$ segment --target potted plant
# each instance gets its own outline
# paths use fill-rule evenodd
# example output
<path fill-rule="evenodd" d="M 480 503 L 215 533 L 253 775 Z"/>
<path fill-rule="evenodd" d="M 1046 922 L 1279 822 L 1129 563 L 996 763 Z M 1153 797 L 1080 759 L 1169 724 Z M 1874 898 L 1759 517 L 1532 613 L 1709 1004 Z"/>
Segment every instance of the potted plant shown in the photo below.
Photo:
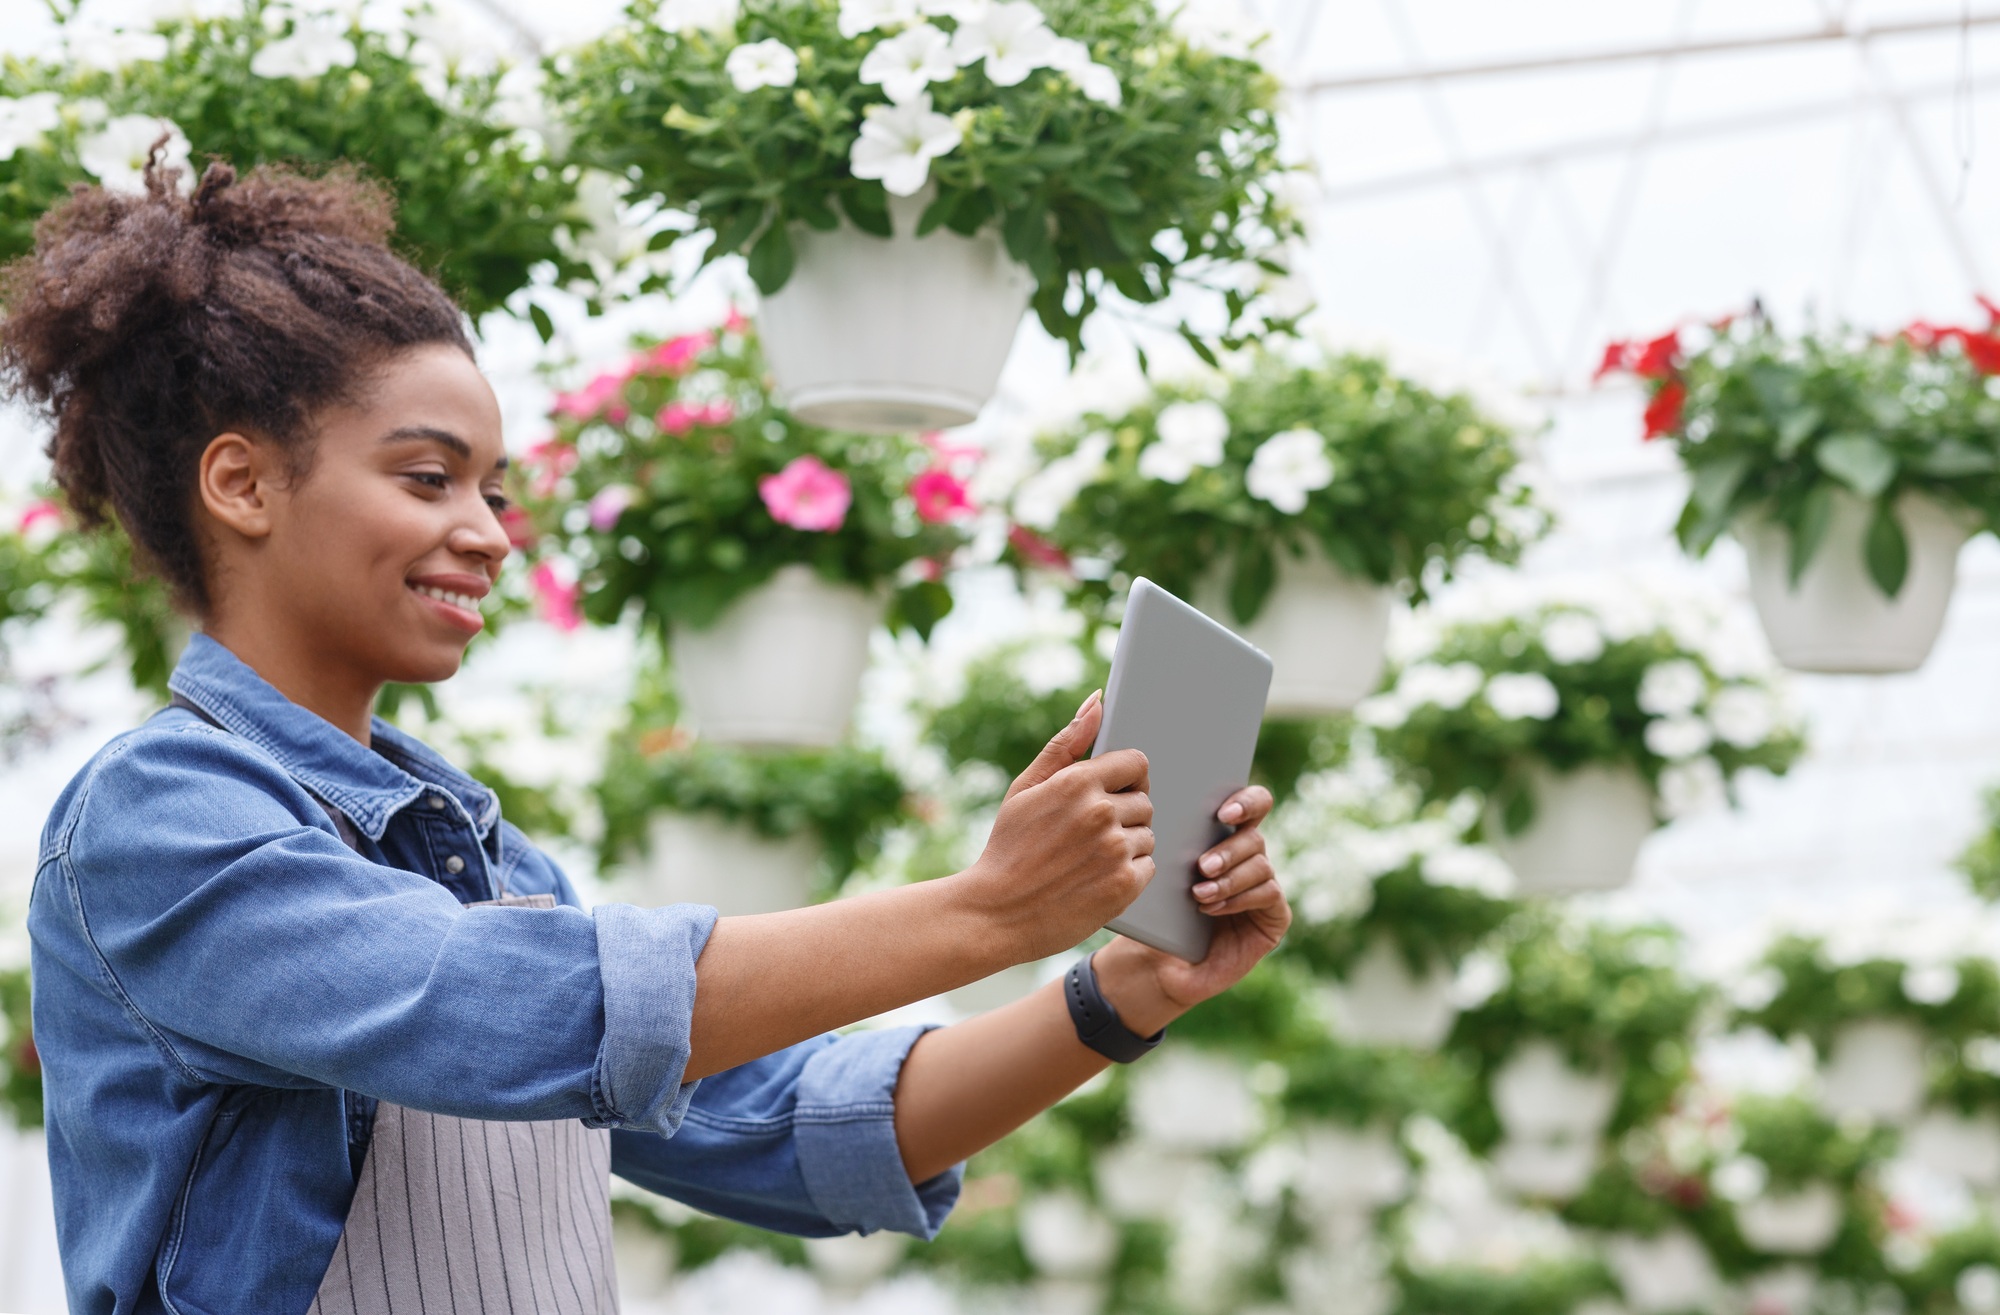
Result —
<path fill-rule="evenodd" d="M 1356 355 L 1317 356 L 1306 363 L 1258 352 L 1224 378 L 1163 387 L 1125 414 L 1091 413 L 1042 444 L 1043 465 L 1015 492 L 1015 519 L 1091 570 L 1076 588 L 1085 599 L 1100 604 L 1141 575 L 1196 603 L 1273 656 L 1274 674 L 1268 709 L 1272 716 L 1318 716 L 1351 708 L 1377 683 L 1393 600 L 1421 598 L 1469 555 L 1509 564 L 1543 525 L 1518 478 L 1519 453 L 1512 432 L 1465 393 L 1441 394 L 1398 375 L 1381 359 Z"/>
<path fill-rule="evenodd" d="M 360 22 L 355 6 L 276 5 L 251 0 L 230 14 L 165 18 L 152 27 L 110 33 L 76 17 L 76 5 L 56 8 L 65 44 L 60 55 L 13 60 L 0 67 L 0 189 L 10 200 L 0 218 L 0 262 L 28 251 L 35 221 L 76 183 L 95 181 L 113 190 L 138 191 L 148 152 L 164 136 L 167 160 L 196 170 L 213 155 L 243 170 L 264 162 L 356 166 L 395 189 L 397 244 L 422 267 L 431 270 L 474 316 L 503 307 L 545 265 L 567 279 L 589 272 L 566 248 L 570 230 L 583 228 L 576 170 L 556 155 L 534 72 L 448 55 L 424 23 L 395 14 L 395 30 Z M 539 307 L 528 311 L 546 336 L 553 328 Z"/>
<path fill-rule="evenodd" d="M 1309 1219 L 1323 1222 L 1391 1207 L 1407 1197 L 1413 1182 L 1409 1157 L 1399 1133 L 1406 1120 L 1416 1115 L 1444 1113 L 1462 1095 L 1466 1077 L 1461 1065 L 1448 1056 L 1347 1044 L 1332 1037 L 1295 1049 L 1285 1060 L 1286 1081 L 1279 1102 L 1297 1157 L 1290 1185 L 1293 1197 Z"/>
<path fill-rule="evenodd" d="M 1995 1011 L 2000 1009 L 2000 972 L 1990 960 L 1970 956 L 1951 962 L 1905 963 L 1889 957 L 1834 957 L 1825 942 L 1809 937 L 1787 935 L 1768 949 L 1757 972 L 1739 991 L 1738 1021 L 1781 1037 L 1802 1036 L 1810 1040 L 1821 1058 L 1820 1096 L 1830 1114 L 1900 1122 L 1913 1118 L 1923 1106 L 1930 1086 L 1931 1050 L 1970 1046 L 1978 1054 L 1978 1039 L 1990 1032 Z"/>
<path fill-rule="evenodd" d="M 2000 1038 L 1987 1034 L 1939 1042 L 1931 1056 L 1928 1106 L 1904 1134 L 1903 1150 L 1934 1173 L 1957 1179 L 1977 1191 L 2000 1190 Z"/>
<path fill-rule="evenodd" d="M 1402 766 L 1430 800 L 1445 801 L 1472 790 L 1485 800 L 1483 835 L 1509 862 L 1526 894 L 1613 888 L 1629 879 L 1639 846 L 1659 823 L 1721 799 L 1735 776 L 1750 766 L 1782 774 L 1798 756 L 1802 742 L 1767 681 L 1753 674 L 1723 674 L 1723 665 L 1662 622 L 1636 624 L 1582 603 L 1557 601 L 1497 619 L 1448 625 L 1427 654 L 1400 670 L 1387 690 L 1357 711 L 1385 754 Z"/>
<path fill-rule="evenodd" d="M 607 869 L 622 866 L 636 878 L 648 903 L 694 902 L 715 905 L 725 916 L 798 907 L 834 892 L 855 867 L 874 853 L 887 830 L 914 819 L 906 787 L 876 751 L 846 746 L 826 750 L 758 751 L 706 744 L 662 718 L 642 693 L 630 730 L 612 741 L 596 792 L 603 819 L 600 859 Z"/>
<path fill-rule="evenodd" d="M 1046 330 L 1080 352 L 1083 326 L 1108 292 L 1145 305 L 1205 285 L 1224 295 L 1224 346 L 1281 322 L 1257 286 L 1299 226 L 1279 198 L 1278 82 L 1243 51 L 1216 51 L 1143 0 L 1008 0 L 1004 3 L 755 0 L 708 8 L 635 0 L 622 27 L 555 62 L 555 93 L 582 155 L 688 219 L 705 261 L 741 252 L 765 301 L 759 313 L 780 392 L 789 407 L 811 422 L 873 431 L 946 427 L 972 420 L 990 395 L 1024 309 L 1031 303 Z M 1184 323 L 1183 332 L 1205 354 L 1213 350 Z"/>
<path fill-rule="evenodd" d="M 1688 336 L 1674 332 L 1645 343 L 1612 343 L 1600 373 L 1621 369 L 1640 376 L 1649 388 L 1646 437 L 1667 437 L 1689 472 L 1691 490 L 1676 531 L 1687 550 L 1701 555 L 1726 531 L 1740 539 L 1749 555 L 1752 597 L 1772 646 L 1782 663 L 1800 670 L 1871 673 L 1913 670 L 1922 664 L 1937 637 L 1952 590 L 1958 550 L 1969 535 L 1991 525 L 2000 505 L 2000 399 L 1988 393 L 1987 376 L 2000 366 L 2000 339 L 1993 332 L 1915 324 L 1896 336 L 1872 338 L 1844 329 L 1784 335 L 1760 311 Z"/>
<path fill-rule="evenodd" d="M 530 454 L 546 569 L 574 574 L 582 616 L 607 625 L 635 611 L 644 629 L 666 641 L 687 720 L 706 739 L 726 743 L 830 746 L 844 734 L 867 661 L 869 636 L 879 622 L 925 634 L 951 603 L 941 577 L 971 509 L 957 460 L 914 438 L 840 434 L 806 425 L 771 402 L 757 343 L 746 322 L 734 317 L 716 329 L 643 346 L 630 359 L 554 400 L 554 434 Z"/>
<path fill-rule="evenodd" d="M 1743 1097 L 1732 1114 L 1743 1135 L 1737 1152 L 1714 1167 L 1709 1177 L 1714 1193 L 1732 1205 L 1736 1229 L 1751 1250 L 1772 1257 L 1808 1257 L 1822 1255 L 1850 1230 L 1849 1249 L 1867 1252 L 1874 1208 L 1863 1189 L 1864 1175 L 1887 1154 L 1888 1134 L 1841 1124 L 1806 1098 Z"/>
<path fill-rule="evenodd" d="M 1478 1093 L 1458 1122 L 1469 1147 L 1493 1152 L 1497 1171 L 1535 1189 L 1532 1194 L 1560 1199 L 1581 1190 L 1594 1170 L 1600 1138 L 1644 1124 L 1664 1111 L 1689 1072 L 1689 1035 L 1705 995 L 1674 967 L 1675 943 L 1662 929 L 1573 925 L 1543 916 L 1518 919 L 1505 934 L 1506 981 L 1484 1001 L 1459 1014 L 1448 1047 L 1466 1056 L 1477 1072 Z"/>

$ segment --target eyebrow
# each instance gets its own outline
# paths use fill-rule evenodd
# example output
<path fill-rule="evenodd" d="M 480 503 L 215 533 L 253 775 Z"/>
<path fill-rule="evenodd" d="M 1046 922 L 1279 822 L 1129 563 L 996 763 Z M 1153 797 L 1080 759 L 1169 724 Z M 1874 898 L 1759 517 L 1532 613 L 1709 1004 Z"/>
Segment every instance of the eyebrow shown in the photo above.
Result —
<path fill-rule="evenodd" d="M 471 459 L 472 447 L 461 437 L 448 431 L 429 426 L 400 426 L 385 434 L 381 440 L 383 444 L 426 442 L 441 445 L 464 459 Z M 495 464 L 495 470 L 506 469 L 509 465 L 509 458 L 503 453 Z"/>

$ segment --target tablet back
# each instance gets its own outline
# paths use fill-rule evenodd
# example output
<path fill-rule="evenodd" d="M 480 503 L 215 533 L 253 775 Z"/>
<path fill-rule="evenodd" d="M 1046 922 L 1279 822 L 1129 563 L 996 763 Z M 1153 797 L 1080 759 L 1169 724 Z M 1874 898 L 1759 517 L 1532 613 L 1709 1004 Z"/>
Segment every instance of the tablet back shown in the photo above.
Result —
<path fill-rule="evenodd" d="M 1201 853 L 1232 831 L 1214 817 L 1223 800 L 1247 783 L 1273 669 L 1267 656 L 1204 614 L 1142 577 L 1130 591 L 1106 689 L 1104 717 L 1092 755 L 1133 747 L 1148 755 L 1158 873 L 1134 903 L 1108 928 L 1194 963 L 1206 958 L 1213 922 L 1200 912 L 1189 888 L 1199 879 L 1195 865 Z"/>

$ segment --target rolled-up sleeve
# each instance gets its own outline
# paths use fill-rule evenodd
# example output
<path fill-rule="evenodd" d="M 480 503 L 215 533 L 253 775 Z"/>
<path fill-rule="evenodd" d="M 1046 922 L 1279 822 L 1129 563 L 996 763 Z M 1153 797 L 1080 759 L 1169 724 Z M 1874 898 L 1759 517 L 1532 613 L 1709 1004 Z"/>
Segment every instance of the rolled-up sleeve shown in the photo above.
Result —
<path fill-rule="evenodd" d="M 270 760 L 237 738 L 203 726 L 140 732 L 97 766 L 61 849 L 59 871 L 87 960 L 72 965 L 84 979 L 101 981 L 187 1078 L 286 1087 L 323 1084 L 459 1117 L 502 1120 L 570 1118 L 672 1134 L 692 1092 L 681 1080 L 688 1057 L 696 961 L 714 924 L 714 911 L 700 906 L 576 908 L 467 907 L 423 875 L 369 862 L 343 846 L 319 806 Z"/>
<path fill-rule="evenodd" d="M 758 1226 L 806 1236 L 889 1230 L 933 1238 L 957 1200 L 963 1171 L 957 1166 L 920 1184 L 910 1183 L 894 1133 L 894 1096 L 903 1062 L 925 1027 L 909 1027 L 818 1038 L 703 1080 L 672 1139 L 635 1131 L 613 1131 L 613 1170 L 636 1184 L 704 1210 Z"/>

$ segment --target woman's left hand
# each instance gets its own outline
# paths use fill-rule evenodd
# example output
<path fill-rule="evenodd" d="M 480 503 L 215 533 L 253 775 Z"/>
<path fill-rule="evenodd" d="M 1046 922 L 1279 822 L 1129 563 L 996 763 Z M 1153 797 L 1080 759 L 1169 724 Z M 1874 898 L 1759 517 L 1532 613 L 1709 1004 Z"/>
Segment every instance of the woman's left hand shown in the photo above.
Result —
<path fill-rule="evenodd" d="M 1162 1010 L 1174 1016 L 1233 986 L 1280 943 L 1292 920 L 1291 910 L 1267 854 L 1260 825 L 1274 806 L 1269 790 L 1251 785 L 1231 796 L 1218 811 L 1218 819 L 1238 829 L 1204 854 L 1199 864 L 1202 877 L 1191 889 L 1202 912 L 1216 921 L 1211 948 L 1203 963 L 1193 964 L 1122 937 L 1096 953 L 1095 967 L 1109 1000 L 1130 1025 L 1152 1023 Z M 1154 879 L 1169 879 L 1164 871 Z"/>

